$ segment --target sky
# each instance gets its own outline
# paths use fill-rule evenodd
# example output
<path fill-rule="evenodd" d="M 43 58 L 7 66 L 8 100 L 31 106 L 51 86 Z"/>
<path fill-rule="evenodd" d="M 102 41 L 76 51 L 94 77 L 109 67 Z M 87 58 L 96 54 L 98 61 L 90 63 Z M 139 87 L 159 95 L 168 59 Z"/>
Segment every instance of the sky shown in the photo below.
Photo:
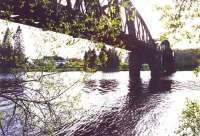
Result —
<path fill-rule="evenodd" d="M 59 34 L 54 32 L 46 31 L 41 31 L 41 29 L 36 28 L 20 24 L 12 23 L 7 21 L 1 20 L 0 21 L 0 39 L 2 42 L 3 36 L 8 26 L 10 28 L 12 32 L 15 32 L 18 26 L 20 25 L 22 29 L 24 41 L 25 49 L 25 54 L 30 58 L 38 58 L 44 55 L 52 55 L 55 53 L 59 54 L 59 56 L 72 58 L 73 57 L 83 57 L 84 53 L 84 51 L 91 47 L 91 43 L 87 40 L 77 40 L 79 41 L 74 44 L 76 45 L 70 46 L 71 47 L 66 46 L 67 41 L 72 40 L 73 40 L 73 38 L 69 36 L 63 34 Z M 155 38 L 159 38 L 159 37 L 164 31 L 164 30 L 159 20 L 160 16 L 160 14 L 154 10 L 154 7 L 155 3 L 158 4 L 163 4 L 168 2 L 171 0 L 132 0 L 133 3 L 143 18 L 147 25 L 154 39 Z M 184 46 L 179 46 L 181 47 L 176 46 L 181 49 L 181 48 L 184 49 Z"/>
<path fill-rule="evenodd" d="M 163 27 L 162 26 L 162 25 L 159 20 L 160 16 L 160 14 L 154 10 L 155 3 L 156 4 L 163 4 L 168 3 L 166 2 L 170 0 L 132 0 L 132 1 L 134 5 L 137 9 L 141 15 L 149 29 L 151 34 L 152 34 L 153 38 L 159 38 L 159 37 L 164 31 Z"/>

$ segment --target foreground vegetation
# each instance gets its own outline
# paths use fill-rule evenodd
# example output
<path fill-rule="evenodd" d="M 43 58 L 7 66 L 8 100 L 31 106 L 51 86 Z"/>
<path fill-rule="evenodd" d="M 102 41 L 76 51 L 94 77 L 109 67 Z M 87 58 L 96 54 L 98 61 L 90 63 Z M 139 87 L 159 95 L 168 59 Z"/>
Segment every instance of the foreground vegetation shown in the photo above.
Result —
<path fill-rule="evenodd" d="M 199 136 L 200 134 L 200 104 L 198 102 L 192 101 L 187 99 L 186 105 L 186 109 L 183 111 L 181 116 L 179 129 L 178 129 L 176 133 L 181 136 Z"/>

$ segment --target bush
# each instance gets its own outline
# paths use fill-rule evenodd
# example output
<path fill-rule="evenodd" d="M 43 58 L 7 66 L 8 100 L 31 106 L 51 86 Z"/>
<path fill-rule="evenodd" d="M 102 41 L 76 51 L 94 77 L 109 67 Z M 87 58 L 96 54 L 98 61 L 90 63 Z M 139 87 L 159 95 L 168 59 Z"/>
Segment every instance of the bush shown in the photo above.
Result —
<path fill-rule="evenodd" d="M 184 136 L 199 136 L 200 134 L 200 104 L 198 103 L 187 99 L 186 106 L 186 108 L 182 113 L 180 121 L 180 125 L 176 133 L 179 135 Z"/>

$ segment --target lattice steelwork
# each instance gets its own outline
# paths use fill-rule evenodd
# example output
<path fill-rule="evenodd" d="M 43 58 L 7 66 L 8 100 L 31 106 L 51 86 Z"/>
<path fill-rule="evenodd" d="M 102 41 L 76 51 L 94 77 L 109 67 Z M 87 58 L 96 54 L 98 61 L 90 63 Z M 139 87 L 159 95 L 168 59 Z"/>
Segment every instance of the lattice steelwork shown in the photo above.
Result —
<path fill-rule="evenodd" d="M 126 46 L 128 46 L 124 48 L 131 49 L 130 46 L 148 45 L 152 47 L 151 45 L 156 45 L 153 41 L 152 37 L 144 21 L 130 0 L 0 0 L 0 18 L 37 27 L 42 28 L 45 30 L 50 30 L 69 34 L 75 37 L 79 37 L 89 39 L 93 39 L 90 37 L 95 37 L 94 39 L 99 42 L 103 42 L 111 45 L 115 45 L 121 43 Z M 121 23 L 117 24 L 117 28 L 112 28 L 117 31 L 113 38 L 111 35 L 112 29 L 109 29 L 109 33 L 105 26 L 101 31 L 106 31 L 100 36 L 96 36 L 99 32 L 95 25 L 92 22 L 95 17 L 97 22 L 103 18 L 101 17 L 108 18 L 112 20 L 116 19 Z M 65 24 L 73 24 L 77 22 L 74 20 L 79 20 L 79 22 L 86 22 L 83 26 L 73 25 L 72 27 Z M 88 23 L 84 20 L 86 20 L 88 16 L 93 17 L 92 21 Z M 89 29 L 94 27 L 94 30 L 85 30 L 84 27 L 88 27 Z"/>

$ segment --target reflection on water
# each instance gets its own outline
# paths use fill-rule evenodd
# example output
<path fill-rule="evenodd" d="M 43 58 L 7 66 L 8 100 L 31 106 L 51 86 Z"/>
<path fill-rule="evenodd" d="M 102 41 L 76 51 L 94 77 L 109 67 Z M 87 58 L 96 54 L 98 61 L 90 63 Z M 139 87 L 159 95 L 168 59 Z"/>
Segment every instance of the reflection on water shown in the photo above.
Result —
<path fill-rule="evenodd" d="M 84 91 L 89 92 L 87 93 L 92 92 L 95 90 L 97 90 L 102 94 L 107 93 L 105 92 L 115 91 L 119 84 L 117 80 L 113 79 L 107 80 L 109 79 L 102 79 L 98 81 L 94 80 L 88 80 L 84 82 Z"/>
<path fill-rule="evenodd" d="M 66 131 L 67 135 L 77 135 L 77 136 L 81 135 L 88 136 L 88 135 L 95 136 L 121 136 L 144 135 L 144 133 L 139 133 L 140 128 L 135 129 L 139 126 L 138 122 L 148 113 L 158 105 L 161 101 L 162 93 L 169 93 L 172 85 L 172 80 L 162 79 L 164 80 L 150 80 L 149 85 L 145 82 L 139 87 L 133 83 L 129 81 L 127 94 L 115 99 L 118 99 L 119 103 L 115 105 L 108 105 L 112 107 L 106 107 L 102 112 L 101 110 L 95 113 L 97 115 L 92 115 L 85 120 L 80 120 L 84 122 L 78 124 L 74 124 L 78 126 L 76 130 L 71 132 L 71 134 Z M 102 87 L 99 91 L 101 95 L 101 89 L 107 89 L 106 85 L 111 86 L 111 91 L 115 91 L 120 94 L 118 86 L 120 85 L 119 81 L 106 79 L 107 84 L 102 84 L 106 86 L 101 86 L 101 80 L 99 81 L 99 85 L 97 85 L 97 80 L 96 83 L 95 88 Z M 105 108 L 103 104 L 101 108 Z M 91 120 L 91 122 L 87 122 L 87 120 Z M 110 98 L 112 102 L 112 97 L 110 97 Z M 88 85 L 86 83 L 86 88 Z M 93 88 L 95 86 L 92 84 Z M 109 99 L 107 102 L 109 103 Z M 144 123 L 141 127 L 143 127 Z M 152 128 L 147 128 L 150 129 Z"/>
<path fill-rule="evenodd" d="M 66 72 L 59 75 L 48 76 L 39 82 L 30 83 L 30 82 L 22 84 L 19 86 L 12 86 L 6 87 L 1 84 L 1 93 L 4 89 L 0 96 L 1 100 L 0 109 L 1 113 L 8 114 L 10 115 L 4 115 L 4 121 L 0 126 L 10 126 L 3 129 L 6 135 L 20 134 L 29 135 L 48 135 L 85 136 L 160 136 L 175 135 L 174 132 L 178 125 L 178 118 L 184 106 L 185 98 L 197 99 L 200 95 L 199 91 L 200 87 L 199 83 L 200 78 L 192 75 L 192 72 L 178 72 L 170 77 L 155 80 L 149 79 L 150 72 L 142 72 L 142 78 L 141 85 L 136 85 L 128 79 L 128 72 L 104 73 L 98 72 L 88 78 L 82 82 L 73 82 L 82 77 L 80 72 Z M 20 115 L 20 114 L 24 113 L 23 109 L 31 111 L 31 113 Z M 18 89 L 18 93 L 7 93 Z M 56 98 L 52 101 L 46 101 L 52 98 Z M 14 111 L 19 114 L 13 116 Z M 27 118 L 26 115 L 31 115 L 31 118 Z M 31 127 L 27 127 L 26 123 L 32 126 Z M 9 121 L 11 117 L 13 122 Z M 20 104 L 22 108 L 20 110 Z M 13 131 L 5 130 L 9 129 Z"/>

